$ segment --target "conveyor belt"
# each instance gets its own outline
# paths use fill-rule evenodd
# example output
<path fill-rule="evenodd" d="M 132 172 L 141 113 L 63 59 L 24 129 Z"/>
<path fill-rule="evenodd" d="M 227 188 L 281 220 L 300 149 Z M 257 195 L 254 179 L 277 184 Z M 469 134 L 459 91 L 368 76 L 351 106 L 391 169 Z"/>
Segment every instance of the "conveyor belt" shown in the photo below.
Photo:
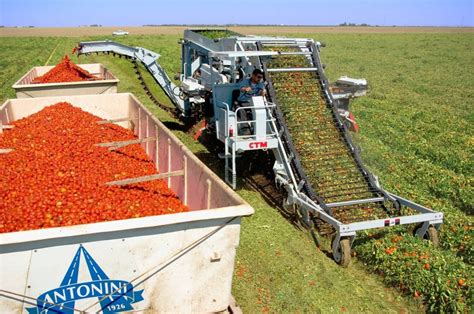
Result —
<path fill-rule="evenodd" d="M 323 73 L 317 48 L 312 44 L 312 54 L 308 55 L 299 54 L 295 55 L 287 54 L 275 56 L 270 61 L 262 62 L 268 87 L 270 101 L 277 104 L 277 115 L 278 124 L 283 131 L 282 138 L 286 145 L 286 150 L 293 153 L 292 167 L 298 179 L 304 181 L 303 191 L 326 210 L 331 207 L 333 216 L 345 223 L 387 217 L 387 212 L 383 201 L 371 202 L 346 206 L 330 206 L 336 203 L 384 197 L 384 193 L 375 185 L 368 171 L 364 168 L 351 140 L 347 130 L 343 125 L 337 114 L 334 103 L 328 90 L 329 85 Z M 259 43 L 257 47 L 261 50 L 274 50 L 282 52 L 301 52 L 301 48 L 297 46 L 266 46 Z M 291 68 L 313 68 L 313 71 L 297 71 L 277 70 Z"/>
<path fill-rule="evenodd" d="M 146 83 L 140 71 L 137 61 L 132 59 L 131 61 L 133 65 L 137 78 L 140 82 L 140 84 L 147 95 L 152 102 L 159 107 L 165 111 L 172 114 L 174 116 L 179 117 L 179 115 L 177 111 L 173 106 L 173 108 L 166 105 L 161 102 L 155 97 Z M 148 66 L 147 68 L 145 64 L 144 67 L 149 71 Z"/>

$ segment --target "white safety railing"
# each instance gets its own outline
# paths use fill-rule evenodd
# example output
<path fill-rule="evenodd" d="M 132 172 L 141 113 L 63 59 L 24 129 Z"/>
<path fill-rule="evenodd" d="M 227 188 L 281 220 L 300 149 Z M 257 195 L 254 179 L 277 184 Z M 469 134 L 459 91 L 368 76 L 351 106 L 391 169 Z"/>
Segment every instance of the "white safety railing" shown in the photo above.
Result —
<path fill-rule="evenodd" d="M 240 127 L 241 125 L 248 124 L 255 129 L 256 124 L 259 122 L 258 119 L 253 118 L 248 120 L 239 120 L 239 111 L 246 110 L 254 111 L 265 110 L 267 119 L 263 120 L 266 126 L 270 126 L 276 120 L 272 116 L 270 110 L 271 109 L 276 107 L 276 105 L 268 103 L 268 105 L 262 106 L 256 106 L 240 107 L 235 110 L 235 124 L 236 129 L 234 132 L 233 136 L 229 136 L 235 140 L 244 139 L 248 139 L 249 135 L 250 137 L 255 136 L 255 134 L 245 135 L 239 135 Z M 277 134 L 276 130 L 270 127 L 271 128 L 267 128 L 266 137 L 275 137 Z M 253 117 L 256 115 L 252 113 Z M 270 129 L 270 131 L 267 130 Z"/>

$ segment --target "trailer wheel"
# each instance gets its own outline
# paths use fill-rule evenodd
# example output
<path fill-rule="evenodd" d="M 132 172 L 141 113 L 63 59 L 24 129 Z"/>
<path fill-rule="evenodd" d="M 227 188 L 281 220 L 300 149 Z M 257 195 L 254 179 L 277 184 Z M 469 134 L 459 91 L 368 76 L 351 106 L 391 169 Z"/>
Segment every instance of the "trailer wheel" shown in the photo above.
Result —
<path fill-rule="evenodd" d="M 439 235 L 437 229 L 433 226 L 429 226 L 422 238 L 426 240 L 427 240 L 431 241 L 433 246 L 435 247 L 439 247 L 440 245 Z M 421 228 L 422 224 L 421 224 L 414 228 L 414 235 L 417 235 L 418 230 Z"/>
<path fill-rule="evenodd" d="M 342 238 L 339 242 L 336 249 L 333 247 L 335 236 L 333 236 L 333 238 L 331 242 L 331 246 L 334 260 L 341 266 L 343 267 L 347 267 L 350 263 L 351 259 L 351 246 L 350 239 L 348 238 Z"/>

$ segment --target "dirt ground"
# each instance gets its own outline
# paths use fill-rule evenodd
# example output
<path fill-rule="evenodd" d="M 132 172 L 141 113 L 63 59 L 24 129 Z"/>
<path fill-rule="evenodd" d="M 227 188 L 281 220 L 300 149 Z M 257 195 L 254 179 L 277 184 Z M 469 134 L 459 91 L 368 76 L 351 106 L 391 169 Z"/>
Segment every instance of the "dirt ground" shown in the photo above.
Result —
<path fill-rule="evenodd" d="M 324 27 L 302 26 L 242 26 L 238 27 L 228 27 L 232 30 L 244 34 L 275 34 L 302 33 L 461 33 L 474 33 L 474 28 L 470 27 L 344 27 L 330 26 Z M 193 27 L 177 26 L 159 26 L 155 27 L 82 27 L 40 28 L 0 28 L 0 37 L 42 36 L 75 37 L 101 35 L 111 35 L 113 31 L 120 29 L 127 31 L 132 35 L 151 35 L 155 34 L 174 35 L 182 34 L 184 29 Z"/>

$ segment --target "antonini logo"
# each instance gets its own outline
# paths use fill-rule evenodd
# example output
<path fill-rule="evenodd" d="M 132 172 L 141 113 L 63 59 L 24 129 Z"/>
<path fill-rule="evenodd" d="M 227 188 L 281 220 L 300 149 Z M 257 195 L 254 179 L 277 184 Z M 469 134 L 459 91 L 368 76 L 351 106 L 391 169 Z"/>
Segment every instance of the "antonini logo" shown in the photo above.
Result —
<path fill-rule="evenodd" d="M 100 267 L 84 247 L 80 245 L 59 287 L 43 293 L 37 298 L 37 306 L 32 308 L 27 308 L 28 314 L 39 313 L 43 314 L 58 313 L 74 313 L 75 301 L 84 299 L 97 298 L 103 313 L 113 313 L 133 310 L 132 304 L 143 300 L 143 290 L 135 291 L 133 285 L 129 282 L 122 280 L 111 280 Z M 92 281 L 78 283 L 81 255 L 83 255 L 91 277 Z"/>

